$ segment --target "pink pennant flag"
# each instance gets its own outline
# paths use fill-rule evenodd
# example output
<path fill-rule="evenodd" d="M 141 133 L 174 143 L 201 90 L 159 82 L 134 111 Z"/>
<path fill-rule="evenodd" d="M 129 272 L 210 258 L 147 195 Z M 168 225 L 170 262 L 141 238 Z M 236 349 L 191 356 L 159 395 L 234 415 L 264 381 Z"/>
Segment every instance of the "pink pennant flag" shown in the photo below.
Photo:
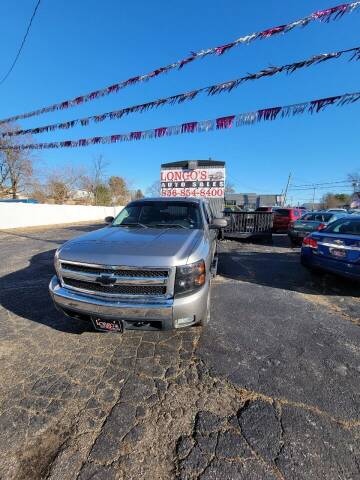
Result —
<path fill-rule="evenodd" d="M 274 108 L 270 108 L 259 110 L 258 113 L 258 119 L 261 120 L 272 120 L 276 119 L 277 115 L 279 114 L 282 109 L 282 107 L 272 107 Z"/>
<path fill-rule="evenodd" d="M 313 13 L 312 17 L 317 19 L 321 19 L 323 17 L 328 17 L 334 13 L 339 12 L 344 12 L 347 10 L 348 6 L 348 4 L 343 4 L 325 10 L 321 10 L 314 13 Z"/>
<path fill-rule="evenodd" d="M 318 112 L 323 108 L 326 106 L 330 105 L 337 101 L 340 97 L 341 96 L 337 96 L 333 97 L 330 97 L 322 99 L 311 101 L 310 112 L 313 113 L 314 111 Z"/>
<path fill-rule="evenodd" d="M 140 77 L 141 76 L 135 76 L 137 77 L 133 77 L 123 82 L 122 83 L 122 84 L 124 87 L 130 85 L 131 85 L 139 81 Z"/>
<path fill-rule="evenodd" d="M 267 38 L 272 36 L 273 35 L 283 32 L 285 29 L 286 25 L 282 25 L 280 26 L 271 28 L 264 31 L 260 32 L 258 36 L 261 38 Z"/>
<path fill-rule="evenodd" d="M 110 86 L 107 89 L 108 93 L 113 93 L 118 91 L 119 89 L 119 84 L 114 84 Z"/>
<path fill-rule="evenodd" d="M 179 64 L 178 68 L 180 69 L 184 67 L 187 64 L 191 62 L 196 58 L 196 54 L 195 54 L 192 56 L 187 58 L 180 61 Z"/>
<path fill-rule="evenodd" d="M 217 55 L 221 55 L 226 51 L 234 46 L 235 44 L 236 43 L 232 42 L 231 43 L 217 47 L 216 46 L 215 52 Z"/>
<path fill-rule="evenodd" d="M 182 124 L 181 128 L 181 132 L 184 133 L 193 133 L 196 129 L 198 122 L 190 122 Z"/>
<path fill-rule="evenodd" d="M 167 127 L 159 127 L 161 128 L 156 128 L 155 131 L 155 137 L 161 137 L 165 135 L 167 131 Z"/>
<path fill-rule="evenodd" d="M 231 128 L 233 125 L 233 121 L 235 117 L 235 115 L 230 115 L 232 116 L 221 117 L 216 119 L 216 128 L 219 129 Z"/>
<path fill-rule="evenodd" d="M 95 92 L 91 92 L 88 96 L 91 100 L 93 100 L 97 98 L 98 98 L 99 94 L 99 91 L 93 91 Z"/>
<path fill-rule="evenodd" d="M 142 135 L 142 132 L 140 131 L 134 131 L 136 132 L 131 132 L 130 135 L 130 139 L 133 140 L 140 140 Z"/>

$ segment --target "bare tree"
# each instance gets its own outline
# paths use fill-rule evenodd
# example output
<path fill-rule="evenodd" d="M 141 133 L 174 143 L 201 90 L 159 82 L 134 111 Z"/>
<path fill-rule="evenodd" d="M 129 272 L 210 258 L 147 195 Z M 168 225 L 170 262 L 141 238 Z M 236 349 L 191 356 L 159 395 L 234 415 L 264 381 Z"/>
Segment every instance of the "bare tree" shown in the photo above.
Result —
<path fill-rule="evenodd" d="M 29 188 L 29 193 L 31 197 L 32 198 L 36 200 L 40 203 L 46 203 L 48 199 L 47 191 L 46 189 L 46 185 L 43 185 L 39 180 L 35 178 L 31 183 L 31 185 Z"/>
<path fill-rule="evenodd" d="M 235 193 L 236 189 L 235 191 L 235 186 L 234 184 L 230 182 L 226 182 L 225 187 L 225 193 L 232 194 L 230 193 Z"/>
<path fill-rule="evenodd" d="M 122 177 L 118 176 L 111 176 L 108 183 L 111 191 L 113 202 L 119 205 L 126 205 L 130 198 L 130 192 L 128 188 L 126 180 Z"/>
<path fill-rule="evenodd" d="M 24 142 L 24 137 L 12 136 L 7 136 L 0 139 L 0 196 L 12 196 L 12 198 L 17 198 L 20 193 L 24 193 L 27 189 L 33 174 L 33 164 L 34 160 L 28 151 L 15 149 L 16 145 Z M 0 132 L 5 132 L 18 130 L 18 126 L 11 124 L 5 124 L 0 127 Z M 28 137 L 25 141 L 29 141 Z"/>
<path fill-rule="evenodd" d="M 351 200 L 351 196 L 345 193 L 333 193 L 329 192 L 323 196 L 320 203 L 322 208 L 334 208 L 343 207 L 350 204 Z"/>
<path fill-rule="evenodd" d="M 108 165 L 101 154 L 93 159 L 91 171 L 88 175 L 83 175 L 81 179 L 81 188 L 87 192 L 88 199 L 94 202 L 95 205 L 98 205 L 96 195 L 99 185 L 105 185 L 105 175 L 106 169 Z"/>
<path fill-rule="evenodd" d="M 46 190 L 47 196 L 55 201 L 55 203 L 62 204 L 76 196 L 76 192 L 82 184 L 85 172 L 83 167 L 64 166 L 60 169 L 54 169 L 48 173 L 46 181 Z"/>
<path fill-rule="evenodd" d="M 153 182 L 153 184 L 148 187 L 146 191 L 147 196 L 152 197 L 157 197 L 160 195 L 161 189 L 161 184 L 160 180 Z"/>

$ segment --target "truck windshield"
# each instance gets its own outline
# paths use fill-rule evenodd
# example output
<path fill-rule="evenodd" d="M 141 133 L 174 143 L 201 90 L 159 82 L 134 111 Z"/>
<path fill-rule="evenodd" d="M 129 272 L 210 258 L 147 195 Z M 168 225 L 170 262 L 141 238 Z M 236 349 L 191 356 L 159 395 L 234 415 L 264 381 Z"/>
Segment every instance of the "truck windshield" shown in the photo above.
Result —
<path fill-rule="evenodd" d="M 147 201 L 129 205 L 123 209 L 115 219 L 112 226 L 120 226 L 129 227 L 136 226 L 147 228 L 177 228 L 202 229 L 202 222 L 199 204 L 187 202 L 174 202 L 168 201 L 155 202 Z"/>

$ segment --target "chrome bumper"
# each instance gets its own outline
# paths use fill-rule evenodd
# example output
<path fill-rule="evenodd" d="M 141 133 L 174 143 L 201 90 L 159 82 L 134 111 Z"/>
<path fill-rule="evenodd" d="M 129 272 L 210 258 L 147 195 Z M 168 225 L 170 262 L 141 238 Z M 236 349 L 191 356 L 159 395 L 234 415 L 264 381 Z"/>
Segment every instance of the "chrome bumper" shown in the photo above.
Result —
<path fill-rule="evenodd" d="M 107 299 L 96 296 L 82 294 L 61 286 L 56 275 L 51 280 L 49 286 L 49 290 L 56 307 L 71 316 L 71 313 L 78 313 L 82 316 L 87 316 L 89 320 L 93 317 L 108 318 L 123 320 L 125 329 L 140 329 L 137 325 L 143 323 L 144 325 L 143 329 L 150 330 L 159 329 L 159 322 L 161 329 L 167 330 L 184 326 L 189 326 L 200 322 L 206 314 L 207 299 L 208 291 L 208 285 L 204 286 L 202 289 L 195 293 L 184 297 L 172 299 L 164 299 L 157 302 L 151 299 L 147 300 L 119 300 Z M 188 318 L 190 321 L 180 323 L 178 320 Z"/>

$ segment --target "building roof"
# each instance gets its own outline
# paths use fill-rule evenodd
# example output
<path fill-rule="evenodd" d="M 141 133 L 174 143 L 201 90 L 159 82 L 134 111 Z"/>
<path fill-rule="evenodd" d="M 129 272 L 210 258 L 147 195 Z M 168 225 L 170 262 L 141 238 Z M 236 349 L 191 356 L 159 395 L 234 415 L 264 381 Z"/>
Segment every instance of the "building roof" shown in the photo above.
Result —
<path fill-rule="evenodd" d="M 148 202 L 165 202 L 169 201 L 174 202 L 172 201 L 195 203 L 200 203 L 205 200 L 205 199 L 193 197 L 154 197 L 156 198 L 151 197 L 149 198 L 145 198 L 134 200 L 130 202 L 132 204 Z"/>
<path fill-rule="evenodd" d="M 226 162 L 222 161 L 212 160 L 208 159 L 210 160 L 189 160 L 179 161 L 161 164 L 161 168 L 169 168 L 167 169 L 174 168 L 179 168 L 188 169 L 189 167 L 189 163 L 193 162 L 197 164 L 197 167 L 224 167 Z"/>

